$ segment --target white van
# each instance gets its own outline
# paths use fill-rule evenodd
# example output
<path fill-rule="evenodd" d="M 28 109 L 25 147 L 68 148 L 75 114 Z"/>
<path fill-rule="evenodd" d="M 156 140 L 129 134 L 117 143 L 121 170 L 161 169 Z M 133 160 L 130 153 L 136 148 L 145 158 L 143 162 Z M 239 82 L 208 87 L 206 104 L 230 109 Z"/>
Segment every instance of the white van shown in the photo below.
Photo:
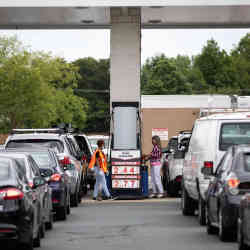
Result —
<path fill-rule="evenodd" d="M 182 195 L 182 209 L 183 215 L 193 215 L 198 207 L 199 221 L 202 226 L 206 223 L 206 217 L 205 200 L 206 194 L 210 180 L 202 174 L 201 170 L 205 166 L 214 166 L 214 172 L 225 152 L 230 146 L 238 144 L 250 144 L 250 112 L 240 113 L 216 114 L 196 120 L 190 141 L 188 151 L 185 156 L 183 172 Z"/>

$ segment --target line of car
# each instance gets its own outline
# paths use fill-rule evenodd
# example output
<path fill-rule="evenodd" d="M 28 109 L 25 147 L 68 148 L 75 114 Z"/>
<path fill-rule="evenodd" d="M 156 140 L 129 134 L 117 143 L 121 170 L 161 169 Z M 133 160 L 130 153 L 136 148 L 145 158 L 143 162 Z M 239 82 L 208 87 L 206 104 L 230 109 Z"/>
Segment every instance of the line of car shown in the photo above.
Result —
<path fill-rule="evenodd" d="M 7 242 L 9 247 L 13 243 L 13 248 L 32 249 L 41 245 L 41 238 L 45 236 L 45 230 L 53 228 L 54 217 L 58 220 L 66 220 L 71 211 L 71 207 L 76 207 L 80 203 L 83 196 L 87 193 L 88 187 L 95 176 L 87 169 L 88 162 L 93 152 L 87 137 L 83 135 L 70 134 L 60 129 L 16 129 L 7 139 L 4 148 L 0 152 L 0 242 Z"/>
<path fill-rule="evenodd" d="M 250 249 L 250 112 L 237 113 L 216 114 L 201 118 L 196 120 L 192 132 L 188 145 L 185 145 L 182 149 L 183 154 L 181 184 L 181 208 L 184 216 L 193 216 L 198 210 L 198 220 L 201 225 L 206 225 L 208 234 L 218 234 L 221 241 L 230 241 L 238 239 L 239 250 L 243 250 Z"/>

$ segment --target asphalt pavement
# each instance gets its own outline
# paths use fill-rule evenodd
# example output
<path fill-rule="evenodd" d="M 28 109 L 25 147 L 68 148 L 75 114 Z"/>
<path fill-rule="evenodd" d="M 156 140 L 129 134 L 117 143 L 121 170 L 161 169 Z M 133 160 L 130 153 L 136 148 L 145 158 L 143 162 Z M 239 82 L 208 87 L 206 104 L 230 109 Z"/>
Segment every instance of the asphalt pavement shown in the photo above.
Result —
<path fill-rule="evenodd" d="M 208 236 L 206 232 L 206 228 L 198 226 L 197 217 L 183 217 L 179 208 L 180 204 L 180 199 L 164 199 L 162 200 L 120 201 L 101 201 L 83 200 L 81 205 L 77 208 L 72 209 L 71 214 L 66 222 L 55 222 L 53 231 L 47 232 L 46 237 L 42 242 L 42 246 L 39 250 L 75 250 L 79 249 L 86 250 L 126 250 L 130 249 L 143 250 L 214 250 L 237 250 L 237 243 L 224 243 L 220 242 L 217 236 Z"/>

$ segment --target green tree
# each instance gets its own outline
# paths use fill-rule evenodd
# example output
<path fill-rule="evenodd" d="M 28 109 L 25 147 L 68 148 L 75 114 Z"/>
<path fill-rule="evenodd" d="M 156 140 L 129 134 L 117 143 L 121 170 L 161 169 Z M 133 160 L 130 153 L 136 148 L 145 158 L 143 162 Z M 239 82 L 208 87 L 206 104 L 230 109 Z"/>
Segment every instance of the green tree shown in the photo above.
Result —
<path fill-rule="evenodd" d="M 158 95 L 171 94 L 180 94 L 191 93 L 191 88 L 190 84 L 186 80 L 183 72 L 183 66 L 181 67 L 179 63 L 178 67 L 175 59 L 168 58 L 164 55 L 160 55 L 147 60 L 145 64 L 142 68 L 142 74 L 141 85 L 143 94 L 154 94 Z"/>
<path fill-rule="evenodd" d="M 24 47 L 14 38 L 9 38 L 9 47 L 7 38 L 0 39 L 0 52 L 1 54 L 0 61 L 0 127 L 1 131 L 7 131 L 13 128 L 36 127 L 49 127 L 53 124 L 58 124 L 59 122 L 70 123 L 82 129 L 85 125 L 86 121 L 86 111 L 88 107 L 86 99 L 74 95 L 74 90 L 80 78 L 78 73 L 78 69 L 75 65 L 67 63 L 63 60 L 59 58 L 55 58 L 48 54 L 40 52 L 30 52 Z"/>
<path fill-rule="evenodd" d="M 97 60 L 93 58 L 89 57 L 87 58 L 83 58 L 76 61 L 74 63 L 79 69 L 79 74 L 82 76 L 78 82 L 78 88 L 77 95 L 78 95 L 87 99 L 89 104 L 89 108 L 87 114 L 86 128 L 84 129 L 88 132 L 103 132 L 108 133 L 109 129 L 109 125 L 108 118 L 110 114 L 110 98 L 109 93 L 104 92 L 105 90 L 109 90 L 109 81 L 110 77 L 109 68 L 110 64 L 109 59 L 105 59 Z"/>
<path fill-rule="evenodd" d="M 225 51 L 220 49 L 216 41 L 212 39 L 206 42 L 208 43 L 203 48 L 201 54 L 194 58 L 194 66 L 200 70 L 206 83 L 210 89 L 212 88 L 215 92 L 220 89 L 232 86 L 234 82 L 231 72 L 232 66 L 232 62 L 230 57 Z"/>

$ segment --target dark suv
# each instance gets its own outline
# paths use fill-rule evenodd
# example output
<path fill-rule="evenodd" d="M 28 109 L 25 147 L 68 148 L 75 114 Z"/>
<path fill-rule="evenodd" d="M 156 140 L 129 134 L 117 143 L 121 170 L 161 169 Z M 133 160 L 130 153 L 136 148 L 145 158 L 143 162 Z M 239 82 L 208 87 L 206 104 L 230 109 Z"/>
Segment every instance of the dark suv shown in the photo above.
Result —
<path fill-rule="evenodd" d="M 207 231 L 209 234 L 218 232 L 219 236 L 222 241 L 236 239 L 238 214 L 241 200 L 244 195 L 250 192 L 250 145 L 240 145 L 236 146 L 230 147 L 220 162 L 215 173 L 213 173 L 213 168 L 211 164 L 201 170 L 207 178 L 210 178 L 210 184 L 207 193 Z"/>
<path fill-rule="evenodd" d="M 34 189 L 44 184 L 43 178 L 35 177 L 33 184 L 33 189 L 29 186 L 29 182 L 23 172 L 22 168 L 17 161 L 11 158 L 0 156 L 0 233 L 0 241 L 10 241 L 10 245 L 14 241 L 19 246 L 24 246 L 25 249 L 33 250 L 33 246 L 38 247 L 40 246 L 40 220 L 39 199 L 37 195 L 34 195 Z"/>

